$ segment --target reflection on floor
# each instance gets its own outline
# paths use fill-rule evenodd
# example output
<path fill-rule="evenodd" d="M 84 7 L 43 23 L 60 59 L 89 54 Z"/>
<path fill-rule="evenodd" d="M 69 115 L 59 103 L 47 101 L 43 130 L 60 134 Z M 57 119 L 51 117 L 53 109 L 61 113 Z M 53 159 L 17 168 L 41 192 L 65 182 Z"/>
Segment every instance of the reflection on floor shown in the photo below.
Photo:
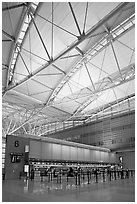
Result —
<path fill-rule="evenodd" d="M 69 182 L 63 181 L 62 179 L 62 183 L 57 183 L 56 179 L 51 182 L 43 181 L 44 182 L 39 181 L 21 180 L 8 180 L 3 181 L 3 186 L 2 201 L 11 202 L 134 202 L 135 200 L 135 177 L 131 177 L 128 179 L 122 179 L 110 181 L 96 183 L 90 181 L 89 185 L 87 181 L 82 181 L 80 186 L 76 186 L 74 180 L 69 178 Z"/>

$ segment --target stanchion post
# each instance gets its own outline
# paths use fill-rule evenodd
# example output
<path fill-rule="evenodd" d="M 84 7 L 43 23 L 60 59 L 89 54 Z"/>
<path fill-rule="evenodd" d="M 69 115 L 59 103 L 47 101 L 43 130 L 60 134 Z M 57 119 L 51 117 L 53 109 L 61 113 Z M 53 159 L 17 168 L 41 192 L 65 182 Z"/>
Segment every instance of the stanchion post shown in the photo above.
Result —
<path fill-rule="evenodd" d="M 96 183 L 98 183 L 98 172 L 96 170 Z"/>
<path fill-rule="evenodd" d="M 48 178 L 48 182 L 50 182 L 50 173 L 49 171 Z"/>
<path fill-rule="evenodd" d="M 60 172 L 60 184 L 61 182 L 61 170 Z"/>
<path fill-rule="evenodd" d="M 75 182 L 76 180 L 75 184 L 77 185 L 77 172 L 75 175 Z"/>
<path fill-rule="evenodd" d="M 90 181 L 91 179 L 91 174 L 92 174 L 90 169 Z"/>
<path fill-rule="evenodd" d="M 111 178 L 113 181 L 113 169 L 111 172 Z"/>
<path fill-rule="evenodd" d="M 43 175 L 41 175 L 41 183 L 43 180 Z"/>
<path fill-rule="evenodd" d="M 83 172 L 83 181 L 84 179 L 84 170 Z"/>
<path fill-rule="evenodd" d="M 51 182 L 52 180 L 52 170 L 51 172 Z"/>
<path fill-rule="evenodd" d="M 118 177 L 119 179 L 119 169 L 117 172 Z"/>
<path fill-rule="evenodd" d="M 116 170 L 114 170 L 114 175 L 116 181 Z"/>
<path fill-rule="evenodd" d="M 126 178 L 129 178 L 129 170 L 127 168 L 126 173 Z"/>
<path fill-rule="evenodd" d="M 105 171 L 103 169 L 103 182 L 105 182 Z"/>
<path fill-rule="evenodd" d="M 89 185 L 89 171 L 87 171 L 88 183 Z"/>
<path fill-rule="evenodd" d="M 67 174 L 67 183 L 68 181 L 68 172 Z"/>
<path fill-rule="evenodd" d="M 78 185 L 80 185 L 80 171 L 78 174 Z"/>
<path fill-rule="evenodd" d="M 110 182 L 111 180 L 111 171 L 109 172 L 110 176 Z"/>
<path fill-rule="evenodd" d="M 124 179 L 124 172 L 122 168 L 121 173 L 121 179 Z"/>

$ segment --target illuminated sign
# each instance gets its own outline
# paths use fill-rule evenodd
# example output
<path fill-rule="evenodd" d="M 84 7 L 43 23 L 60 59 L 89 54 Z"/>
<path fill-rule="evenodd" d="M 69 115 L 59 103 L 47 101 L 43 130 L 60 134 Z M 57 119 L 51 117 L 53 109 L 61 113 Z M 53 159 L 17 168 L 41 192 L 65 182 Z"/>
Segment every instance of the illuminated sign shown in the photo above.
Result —
<path fill-rule="evenodd" d="M 22 154 L 20 153 L 10 153 L 11 157 L 11 163 L 20 163 L 21 161 Z"/>

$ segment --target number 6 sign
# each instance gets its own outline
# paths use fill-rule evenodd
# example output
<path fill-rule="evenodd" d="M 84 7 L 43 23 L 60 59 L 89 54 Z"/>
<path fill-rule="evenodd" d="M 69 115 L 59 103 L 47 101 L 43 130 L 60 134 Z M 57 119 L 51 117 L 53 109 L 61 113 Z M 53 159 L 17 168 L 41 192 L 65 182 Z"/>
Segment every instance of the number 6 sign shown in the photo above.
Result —
<path fill-rule="evenodd" d="M 15 147 L 19 147 L 19 141 L 15 141 L 14 143 Z"/>

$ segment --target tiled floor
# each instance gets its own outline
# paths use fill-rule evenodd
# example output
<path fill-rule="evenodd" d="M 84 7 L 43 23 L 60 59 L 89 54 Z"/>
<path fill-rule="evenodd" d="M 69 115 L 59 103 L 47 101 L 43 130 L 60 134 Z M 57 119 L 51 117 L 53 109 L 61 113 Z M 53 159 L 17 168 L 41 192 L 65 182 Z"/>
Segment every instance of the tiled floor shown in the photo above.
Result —
<path fill-rule="evenodd" d="M 135 177 L 131 177 L 128 179 L 122 179 L 103 182 L 96 183 L 93 181 L 89 184 L 84 180 L 82 181 L 80 186 L 76 186 L 74 180 L 70 179 L 68 183 L 65 181 L 63 179 L 61 184 L 56 182 L 56 180 L 55 180 L 51 182 L 45 181 L 41 182 L 39 181 L 17 180 L 13 180 L 3 181 L 3 183 L 2 190 L 3 188 L 2 197 L 2 201 L 11 202 L 134 202 L 135 200 Z"/>

